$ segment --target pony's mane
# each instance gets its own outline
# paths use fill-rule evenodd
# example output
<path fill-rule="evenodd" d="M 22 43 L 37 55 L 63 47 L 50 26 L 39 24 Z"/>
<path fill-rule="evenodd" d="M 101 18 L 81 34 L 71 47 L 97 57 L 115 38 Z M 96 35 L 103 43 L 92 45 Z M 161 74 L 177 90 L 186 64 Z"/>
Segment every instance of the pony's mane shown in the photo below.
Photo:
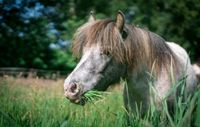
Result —
<path fill-rule="evenodd" d="M 120 62 L 125 64 L 132 68 L 134 68 L 139 64 L 141 64 L 145 59 L 145 63 L 148 63 L 149 68 L 155 67 L 153 68 L 157 71 L 158 71 L 163 67 L 168 67 L 173 64 L 173 67 L 176 63 L 176 57 L 169 47 L 165 42 L 165 40 L 156 34 L 153 33 L 149 31 L 138 28 L 137 27 L 125 24 L 123 32 L 126 34 L 125 38 L 122 37 L 122 35 L 117 28 L 114 20 L 107 19 L 105 20 L 100 20 L 92 22 L 89 22 L 84 25 L 78 29 L 74 36 L 74 39 L 72 45 L 72 50 L 73 54 L 77 56 L 81 56 L 83 49 L 83 47 L 90 47 L 94 45 L 98 45 L 100 46 L 102 51 L 107 53 L 109 52 L 114 58 Z"/>

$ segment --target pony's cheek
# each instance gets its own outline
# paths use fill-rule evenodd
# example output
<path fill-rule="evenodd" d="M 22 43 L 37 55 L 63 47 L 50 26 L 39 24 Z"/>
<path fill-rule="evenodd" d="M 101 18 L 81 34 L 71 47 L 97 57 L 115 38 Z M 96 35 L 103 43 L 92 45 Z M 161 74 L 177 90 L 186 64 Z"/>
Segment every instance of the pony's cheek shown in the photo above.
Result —
<path fill-rule="evenodd" d="M 99 83 L 100 81 L 103 77 L 101 74 L 95 74 L 97 75 L 93 75 L 90 79 L 89 77 L 90 77 L 89 75 L 88 80 L 84 80 L 82 83 L 83 87 L 83 92 L 86 92 L 90 90 L 95 88 Z"/>

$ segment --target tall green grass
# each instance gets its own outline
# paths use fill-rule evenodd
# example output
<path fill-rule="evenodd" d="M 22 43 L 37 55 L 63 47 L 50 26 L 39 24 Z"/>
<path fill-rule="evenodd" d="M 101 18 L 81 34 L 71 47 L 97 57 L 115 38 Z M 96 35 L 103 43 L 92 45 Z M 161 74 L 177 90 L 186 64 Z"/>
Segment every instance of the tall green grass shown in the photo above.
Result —
<path fill-rule="evenodd" d="M 167 104 L 163 101 L 164 109 L 160 112 L 158 112 L 155 107 L 152 106 L 150 111 L 146 113 L 144 117 L 141 117 L 139 109 L 137 114 L 128 114 L 130 116 L 129 126 L 127 121 L 127 114 L 125 109 L 123 103 L 122 91 L 121 88 L 117 87 L 108 94 L 103 97 L 92 103 L 88 103 L 84 106 L 81 106 L 70 103 L 63 95 L 63 80 L 54 81 L 50 80 L 14 78 L 9 77 L 7 78 L 0 78 L 0 127 L 44 127 L 124 127 L 128 126 L 138 127 L 142 127 L 146 126 L 151 127 L 175 127 L 188 126 L 192 125 L 195 126 L 200 127 L 200 92 L 199 90 L 195 93 L 193 97 L 188 98 L 183 104 L 182 98 L 177 98 L 177 102 L 175 107 L 175 111 L 174 116 L 170 114 L 167 108 Z M 196 107 L 196 111 L 192 112 L 195 107 Z"/>

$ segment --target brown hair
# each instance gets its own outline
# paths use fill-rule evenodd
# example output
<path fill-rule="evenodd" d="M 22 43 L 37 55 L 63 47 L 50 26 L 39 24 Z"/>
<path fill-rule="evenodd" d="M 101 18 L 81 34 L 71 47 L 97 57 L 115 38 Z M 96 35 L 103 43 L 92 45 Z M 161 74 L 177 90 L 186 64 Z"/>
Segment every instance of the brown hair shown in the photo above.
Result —
<path fill-rule="evenodd" d="M 101 49 L 105 52 L 109 52 L 116 60 L 127 65 L 132 68 L 136 68 L 137 65 L 143 62 L 146 62 L 148 67 L 151 69 L 153 65 L 157 73 L 162 67 L 166 67 L 168 70 L 172 63 L 174 68 L 177 63 L 176 57 L 175 55 L 168 46 L 163 38 L 149 31 L 138 28 L 134 26 L 125 24 L 123 30 L 121 33 L 117 28 L 114 20 L 107 19 L 105 20 L 100 20 L 92 22 L 89 22 L 80 27 L 77 31 L 74 36 L 74 39 L 72 45 L 72 49 L 73 53 L 77 56 L 80 56 L 84 47 L 89 47 L 93 45 L 100 45 Z M 122 32 L 125 32 L 126 35 L 124 39 L 122 36 Z"/>

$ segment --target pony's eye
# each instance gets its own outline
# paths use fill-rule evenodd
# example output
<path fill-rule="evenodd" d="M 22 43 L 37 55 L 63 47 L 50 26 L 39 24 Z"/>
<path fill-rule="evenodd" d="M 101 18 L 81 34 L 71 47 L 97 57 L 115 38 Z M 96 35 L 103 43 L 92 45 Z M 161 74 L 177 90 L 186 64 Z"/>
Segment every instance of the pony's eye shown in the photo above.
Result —
<path fill-rule="evenodd" d="M 122 33 L 122 38 L 125 40 L 127 37 L 128 36 L 126 31 L 123 30 Z"/>
<path fill-rule="evenodd" d="M 105 51 L 104 54 L 106 55 L 110 55 L 110 52 L 109 51 Z"/>
<path fill-rule="evenodd" d="M 102 51 L 101 50 L 100 55 L 110 55 L 110 52 L 108 51 Z"/>

